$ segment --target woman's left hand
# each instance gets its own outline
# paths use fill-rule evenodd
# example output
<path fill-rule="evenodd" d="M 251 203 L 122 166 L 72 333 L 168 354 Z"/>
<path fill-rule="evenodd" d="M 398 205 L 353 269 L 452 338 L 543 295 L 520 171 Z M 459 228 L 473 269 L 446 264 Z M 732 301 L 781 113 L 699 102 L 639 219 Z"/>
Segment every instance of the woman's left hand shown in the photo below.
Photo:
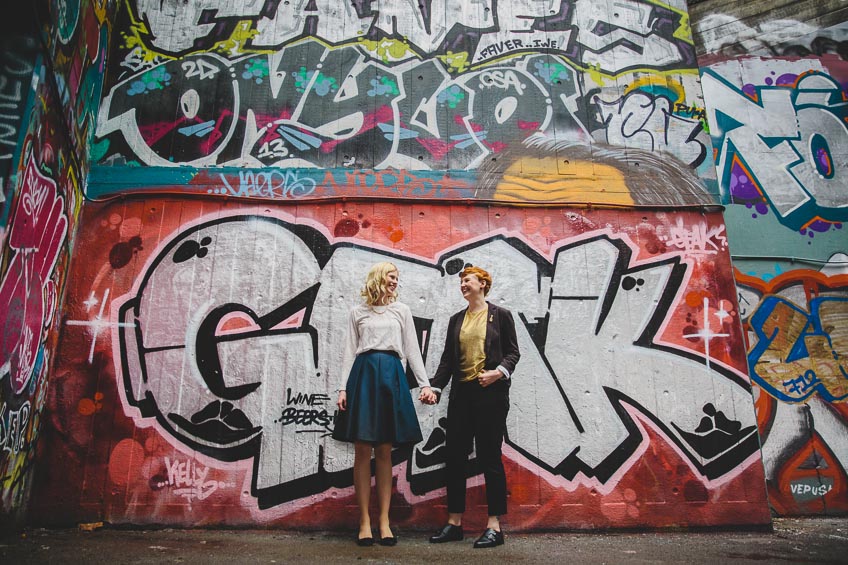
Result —
<path fill-rule="evenodd" d="M 419 399 L 422 403 L 431 405 L 436 403 L 436 395 L 430 387 L 423 387 L 420 392 Z"/>
<path fill-rule="evenodd" d="M 479 384 L 483 387 L 487 387 L 504 377 L 503 375 L 499 370 L 495 369 L 493 370 L 485 371 L 480 373 L 477 378 Z"/>

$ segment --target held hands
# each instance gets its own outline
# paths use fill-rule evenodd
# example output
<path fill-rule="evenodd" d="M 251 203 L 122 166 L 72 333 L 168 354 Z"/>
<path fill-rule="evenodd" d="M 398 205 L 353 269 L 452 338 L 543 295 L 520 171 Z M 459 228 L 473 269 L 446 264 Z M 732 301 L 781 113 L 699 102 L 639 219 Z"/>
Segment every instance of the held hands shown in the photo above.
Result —
<path fill-rule="evenodd" d="M 426 386 L 421 388 L 421 391 L 419 395 L 419 401 L 425 404 L 432 405 L 436 403 L 437 397 L 436 393 L 429 387 Z"/>
<path fill-rule="evenodd" d="M 337 405 L 340 411 L 345 411 L 347 406 L 346 395 L 346 391 L 339 391 L 339 397 L 338 395 Z"/>
<path fill-rule="evenodd" d="M 499 370 L 495 369 L 494 370 L 484 371 L 479 374 L 477 378 L 480 385 L 485 388 L 497 381 L 501 379 L 504 376 Z"/>

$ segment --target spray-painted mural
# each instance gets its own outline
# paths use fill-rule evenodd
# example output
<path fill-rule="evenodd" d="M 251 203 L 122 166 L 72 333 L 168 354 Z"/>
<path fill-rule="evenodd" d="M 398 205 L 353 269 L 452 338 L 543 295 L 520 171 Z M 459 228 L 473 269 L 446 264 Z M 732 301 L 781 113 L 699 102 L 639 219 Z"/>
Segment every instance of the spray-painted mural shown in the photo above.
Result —
<path fill-rule="evenodd" d="M 39 15 L 45 22 L 44 37 L 53 74 L 67 126 L 80 152 L 79 156 L 84 175 L 88 169 L 88 153 L 95 131 L 95 121 L 101 98 L 109 40 L 109 23 L 116 9 L 115 0 L 51 0 L 44 4 Z"/>
<path fill-rule="evenodd" d="M 683 11 L 670 5 L 630 0 L 618 3 L 614 14 L 595 9 L 588 0 L 543 2 L 412 2 L 353 2 L 340 7 L 333 2 L 129 2 L 121 13 L 122 39 L 115 46 L 106 95 L 98 118 L 98 143 L 92 156 L 102 165 L 376 168 L 456 170 L 473 169 L 533 136 L 588 145 L 595 141 L 670 153 L 712 179 L 714 174 L 706 159 L 709 146 L 692 45 Z"/>
<path fill-rule="evenodd" d="M 137 25 L 133 31 L 165 55 L 182 55 L 241 40 L 248 49 L 281 48 L 307 36 L 317 37 L 330 46 L 361 42 L 380 58 L 394 63 L 424 56 L 445 58 L 455 66 L 483 63 L 512 53 L 545 50 L 564 54 L 608 72 L 644 65 L 684 66 L 693 62 L 694 52 L 683 12 L 668 5 L 625 0 L 618 5 L 615 14 L 595 9 L 589 1 L 581 0 L 559 1 L 555 0 L 502 2 L 483 0 L 470 6 L 457 0 L 437 0 L 418 5 L 413 2 L 382 3 L 366 0 L 339 7 L 329 0 L 297 0 L 287 4 L 278 0 L 253 1 L 240 3 L 206 0 L 175 6 L 175 2 L 139 0 L 132 7 L 133 17 L 146 25 Z"/>
<path fill-rule="evenodd" d="M 29 488 L 48 383 L 48 371 L 55 349 L 58 306 L 66 270 L 69 223 L 76 214 L 81 200 L 78 166 L 68 140 L 62 135 L 61 118 L 56 100 L 45 80 L 46 69 L 41 66 L 36 76 L 35 106 L 30 118 L 17 175 L 17 185 L 10 203 L 9 225 L 3 252 L 3 267 L 0 279 L 0 317 L 3 333 L 0 349 L 0 517 L 13 518 L 22 508 Z"/>
<path fill-rule="evenodd" d="M 848 512 L 848 365 L 846 281 L 848 254 L 844 224 L 848 215 L 848 195 L 844 189 L 848 163 L 848 126 L 845 54 L 846 25 L 820 29 L 805 22 L 763 20 L 753 28 L 736 21 L 732 15 L 714 14 L 692 24 L 705 36 L 708 66 L 702 69 L 702 80 L 722 197 L 728 206 L 725 216 L 736 270 L 740 307 L 747 330 L 749 368 L 753 381 L 770 502 L 777 514 L 828 514 Z M 800 55 L 806 58 L 784 58 L 779 55 Z"/>
<path fill-rule="evenodd" d="M 496 282 L 491 298 L 515 313 L 523 359 L 514 375 L 507 456 L 511 470 L 512 528 L 575 527 L 768 522 L 755 421 L 723 223 L 719 214 L 522 209 L 390 203 L 304 204 L 284 211 L 151 199 L 124 204 L 87 206 L 78 244 L 90 250 L 90 261 L 76 263 L 65 313 L 61 360 L 51 401 L 75 407 L 53 412 L 59 438 L 49 451 L 78 465 L 52 468 L 41 498 L 55 509 L 54 489 L 61 488 L 73 517 L 91 509 L 110 522 L 235 524 L 262 523 L 303 527 L 346 526 L 352 498 L 352 450 L 331 439 L 333 390 L 341 355 L 347 310 L 355 302 L 362 273 L 375 261 L 390 259 L 400 268 L 403 300 L 412 308 L 428 372 L 438 363 L 449 315 L 463 306 L 456 275 L 467 262 L 491 267 Z M 417 406 L 425 438 L 411 449 L 395 451 L 397 490 L 403 520 L 411 527 L 428 527 L 441 521 L 443 488 L 444 406 Z"/>
<path fill-rule="evenodd" d="M 798 269 L 790 270 L 765 282 L 756 277 L 739 276 L 740 299 L 745 305 L 752 345 L 748 355 L 752 378 L 756 384 L 758 420 L 762 433 L 763 453 L 772 507 L 781 514 L 810 513 L 838 513 L 848 511 L 848 484 L 845 471 L 848 466 L 848 374 L 846 370 L 846 319 L 848 315 L 845 266 L 829 275 L 827 271 Z"/>
<path fill-rule="evenodd" d="M 736 62 L 716 65 L 704 71 L 703 84 L 705 96 L 710 99 L 709 115 L 718 152 L 717 166 L 722 187 L 726 187 L 729 203 L 746 205 L 757 215 L 773 214 L 778 222 L 809 237 L 831 230 L 840 230 L 848 215 L 842 177 L 848 165 L 848 115 L 842 84 L 816 64 L 752 60 L 740 67 Z M 746 82 L 739 89 L 730 84 L 724 77 L 743 75 Z M 763 74 L 756 78 L 749 76 L 758 71 Z"/>
<path fill-rule="evenodd" d="M 43 17 L 45 51 L 38 49 L 40 58 L 35 70 L 30 64 L 28 76 L 20 58 L 6 56 L 4 72 L 11 71 L 19 83 L 3 80 L 4 109 L 28 99 L 21 143 L 17 147 L 17 170 L 1 217 L 5 229 L 0 276 L 0 321 L 4 331 L 0 346 L 0 523 L 22 524 L 31 488 L 39 439 L 58 336 L 61 302 L 69 257 L 68 251 L 82 204 L 82 191 L 87 160 L 86 140 L 93 134 L 92 117 L 99 103 L 107 43 L 105 39 L 105 1 L 64 1 L 22 6 L 15 14 L 23 18 Z M 33 32 L 28 45 L 42 45 Z M 29 29 L 29 20 L 19 23 L 22 29 Z"/>
<path fill-rule="evenodd" d="M 514 311 L 523 355 L 514 377 L 506 454 L 514 529 L 693 526 L 769 523 L 743 328 L 718 198 L 711 137 L 683 1 L 622 0 L 613 7 L 582 0 L 491 2 L 153 2 L 129 0 L 120 4 L 97 123 L 84 214 L 62 316 L 62 340 L 47 400 L 50 411 L 32 516 L 40 524 L 80 521 L 188 525 L 271 525 L 298 528 L 350 527 L 352 451 L 329 438 L 344 322 L 365 271 L 373 261 L 391 259 L 401 270 L 402 298 L 412 309 L 428 371 L 435 369 L 449 315 L 463 306 L 455 276 L 466 262 L 490 267 L 496 281 L 491 297 Z M 430 528 L 444 520 L 444 406 L 419 406 L 424 441 L 395 455 L 397 521 L 406 528 Z M 482 482 L 472 470 L 473 497 L 481 497 Z"/>
<path fill-rule="evenodd" d="M 6 204 L 7 194 L 13 190 L 11 178 L 16 171 L 20 137 L 29 123 L 24 118 L 27 112 L 27 106 L 31 101 L 31 84 L 38 53 L 36 38 L 25 34 L 9 34 L 0 39 L 0 219 L 0 240 L 2 242 L 8 216 L 8 212 Z"/>

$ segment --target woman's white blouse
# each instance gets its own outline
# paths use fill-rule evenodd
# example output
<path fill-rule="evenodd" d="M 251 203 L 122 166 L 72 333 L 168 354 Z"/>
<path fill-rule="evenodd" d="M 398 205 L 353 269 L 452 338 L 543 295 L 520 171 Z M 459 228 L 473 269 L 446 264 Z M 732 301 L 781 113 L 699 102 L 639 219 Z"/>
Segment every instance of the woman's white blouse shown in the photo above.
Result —
<path fill-rule="evenodd" d="M 426 374 L 422 356 L 416 334 L 412 314 L 408 306 L 399 302 L 394 302 L 386 306 L 371 307 L 364 305 L 355 306 L 350 312 L 347 336 L 345 344 L 339 390 L 345 390 L 350 371 L 357 355 L 368 350 L 388 350 L 397 352 L 404 367 L 410 366 L 420 387 L 429 386 L 429 380 Z"/>

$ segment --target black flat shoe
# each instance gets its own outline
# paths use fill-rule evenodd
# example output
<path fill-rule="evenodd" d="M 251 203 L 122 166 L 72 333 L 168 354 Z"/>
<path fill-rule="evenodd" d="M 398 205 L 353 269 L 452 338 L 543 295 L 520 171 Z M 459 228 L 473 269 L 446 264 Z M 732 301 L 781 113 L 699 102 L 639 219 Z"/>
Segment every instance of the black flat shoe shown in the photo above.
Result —
<path fill-rule="evenodd" d="M 429 543 L 442 543 L 454 541 L 460 541 L 464 539 L 463 527 L 450 524 L 447 524 L 434 535 L 429 538 Z"/>
<path fill-rule="evenodd" d="M 390 537 L 381 537 L 379 541 L 379 544 L 383 546 L 393 546 L 397 545 L 398 540 L 396 536 L 392 536 Z"/>
<path fill-rule="evenodd" d="M 491 528 L 488 528 L 473 544 L 473 548 L 489 548 L 499 546 L 504 544 L 504 537 L 502 533 Z"/>
<path fill-rule="evenodd" d="M 356 541 L 357 545 L 361 547 L 368 547 L 373 546 L 375 542 L 373 537 L 367 537 L 365 538 L 357 538 Z"/>

